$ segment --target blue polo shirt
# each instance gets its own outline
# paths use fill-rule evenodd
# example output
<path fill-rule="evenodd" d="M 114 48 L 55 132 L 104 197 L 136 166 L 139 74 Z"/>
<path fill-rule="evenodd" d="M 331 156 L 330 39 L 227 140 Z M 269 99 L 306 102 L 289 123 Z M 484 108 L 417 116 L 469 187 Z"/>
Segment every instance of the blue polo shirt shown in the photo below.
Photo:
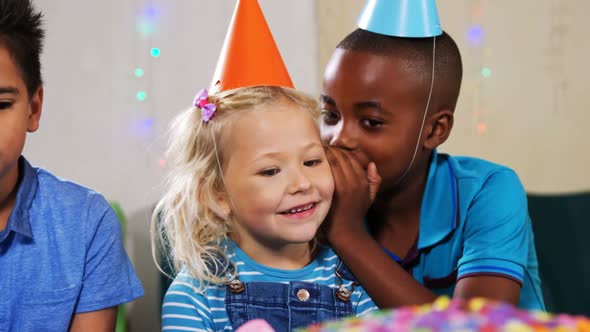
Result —
<path fill-rule="evenodd" d="M 471 157 L 454 157 L 434 151 L 430 165 L 427 182 L 422 202 L 418 240 L 405 258 L 399 261 L 413 276 L 419 282 L 437 294 L 452 296 L 457 281 L 466 277 L 481 275 L 506 277 L 521 284 L 520 307 L 530 309 L 545 309 L 541 291 L 537 260 L 531 222 L 528 212 L 526 193 L 516 173 L 509 168 Z"/>
<path fill-rule="evenodd" d="M 15 206 L 8 220 L 7 226 L 0 234 L 0 331 L 67 331 L 73 314 L 99 310 L 119 305 L 143 295 L 143 290 L 122 244 L 120 225 L 116 215 L 107 202 L 100 194 L 76 184 L 58 178 L 43 169 L 33 168 L 22 156 L 19 161 L 19 184 Z"/>

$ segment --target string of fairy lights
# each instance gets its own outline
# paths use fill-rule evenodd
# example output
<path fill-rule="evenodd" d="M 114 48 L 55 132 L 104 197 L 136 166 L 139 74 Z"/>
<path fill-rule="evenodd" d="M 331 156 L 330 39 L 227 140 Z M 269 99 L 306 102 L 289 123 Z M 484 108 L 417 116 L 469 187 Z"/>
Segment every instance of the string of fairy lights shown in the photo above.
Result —
<path fill-rule="evenodd" d="M 471 4 L 470 12 L 471 23 L 466 33 L 466 40 L 469 47 L 468 52 L 476 62 L 478 67 L 468 74 L 467 80 L 471 83 L 470 89 L 473 93 L 472 110 L 473 128 L 478 135 L 485 135 L 489 128 L 487 120 L 491 110 L 487 108 L 486 95 L 486 85 L 492 77 L 492 70 L 487 63 L 490 59 L 491 52 L 490 43 L 486 41 L 486 32 L 484 28 L 486 21 L 486 9 L 483 5 L 488 2 L 481 0 Z M 570 24 L 569 20 L 571 3 L 563 0 L 552 0 L 549 7 L 551 19 L 547 22 L 549 30 L 546 52 L 547 60 L 547 71 L 551 77 L 553 109 L 554 114 L 566 108 L 565 104 L 569 90 L 569 83 L 568 76 L 565 66 L 566 38 L 570 30 Z"/>
<path fill-rule="evenodd" d="M 471 24 L 466 33 L 466 40 L 470 48 L 470 52 L 478 62 L 475 72 L 467 74 L 472 75 L 473 85 L 472 115 L 473 127 L 478 135 L 485 135 L 488 129 L 488 125 L 487 121 L 488 115 L 488 111 L 484 93 L 487 82 L 492 76 L 492 70 L 487 63 L 490 52 L 489 44 L 485 42 L 486 37 L 484 28 L 485 20 L 485 10 L 483 1 L 478 1 L 471 4 L 470 13 Z"/>
<path fill-rule="evenodd" d="M 136 21 L 136 32 L 139 38 L 136 39 L 136 55 L 137 61 L 136 66 L 130 70 L 135 79 L 135 95 L 136 107 L 139 111 L 136 119 L 132 125 L 132 130 L 135 135 L 144 138 L 151 138 L 154 134 L 154 117 L 153 102 L 151 102 L 153 87 L 153 70 L 154 63 L 161 55 L 161 50 L 153 45 L 153 36 L 159 22 L 160 16 L 160 10 L 153 4 L 152 0 L 148 0 L 147 3 L 144 1 L 139 1 L 136 8 L 137 12 Z"/>

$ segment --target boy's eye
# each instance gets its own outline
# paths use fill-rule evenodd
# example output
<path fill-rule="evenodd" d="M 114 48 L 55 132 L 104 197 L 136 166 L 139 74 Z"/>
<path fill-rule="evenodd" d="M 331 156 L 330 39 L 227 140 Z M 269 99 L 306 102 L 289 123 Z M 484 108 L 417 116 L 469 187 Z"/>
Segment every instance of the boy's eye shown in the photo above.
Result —
<path fill-rule="evenodd" d="M 340 119 L 340 115 L 336 112 L 331 110 L 323 109 L 322 108 L 321 115 L 322 121 L 326 124 L 330 125 L 334 125 L 338 123 Z"/>
<path fill-rule="evenodd" d="M 10 108 L 13 104 L 13 102 L 7 101 L 0 101 L 0 110 L 2 110 Z"/>
<path fill-rule="evenodd" d="M 383 126 L 383 121 L 375 119 L 364 119 L 366 120 L 362 120 L 362 122 L 363 126 L 370 129 L 374 129 L 380 127 L 382 124 Z"/>
<path fill-rule="evenodd" d="M 304 166 L 309 167 L 313 167 L 318 165 L 322 163 L 322 160 L 320 159 L 312 159 L 314 160 L 309 160 L 304 162 Z"/>
<path fill-rule="evenodd" d="M 279 173 L 280 171 L 280 169 L 276 168 L 270 168 L 272 169 L 267 169 L 259 172 L 258 174 L 263 176 L 270 177 L 271 177 Z"/>

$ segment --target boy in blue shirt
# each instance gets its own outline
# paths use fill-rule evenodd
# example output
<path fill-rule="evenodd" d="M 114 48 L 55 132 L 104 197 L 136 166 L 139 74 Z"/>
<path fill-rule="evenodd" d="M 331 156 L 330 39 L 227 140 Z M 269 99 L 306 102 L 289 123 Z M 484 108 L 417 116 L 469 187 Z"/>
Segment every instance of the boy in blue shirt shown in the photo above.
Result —
<path fill-rule="evenodd" d="M 40 69 L 40 56 L 43 42 L 42 13 L 36 12 L 29 0 L 2 0 L 0 4 L 0 329 L 27 331 L 47 330 L 52 331 L 77 331 L 114 330 L 118 305 L 133 300 L 144 293 L 122 244 L 120 225 L 115 213 L 100 194 L 71 182 L 61 179 L 42 169 L 32 167 L 22 155 L 26 133 L 37 131 L 42 110 L 43 90 Z"/>
<path fill-rule="evenodd" d="M 517 175 L 509 168 L 471 157 L 455 157 L 437 152 L 437 147 L 446 141 L 451 131 L 462 78 L 461 53 L 452 38 L 441 30 L 433 1 L 400 0 L 396 1 L 369 1 L 357 29 L 342 40 L 333 54 L 325 72 L 322 99 L 323 114 L 321 128 L 323 139 L 338 149 L 330 149 L 329 156 L 336 184 L 335 203 L 331 211 L 332 224 L 328 231 L 328 237 L 335 250 L 380 307 L 393 307 L 430 302 L 439 294 L 466 298 L 483 297 L 509 302 L 530 309 L 544 309 L 532 232 L 525 192 Z M 369 186 L 380 181 L 379 175 L 382 181 L 373 204 L 369 210 Z M 411 25 L 433 15 L 435 23 L 416 27 Z"/>

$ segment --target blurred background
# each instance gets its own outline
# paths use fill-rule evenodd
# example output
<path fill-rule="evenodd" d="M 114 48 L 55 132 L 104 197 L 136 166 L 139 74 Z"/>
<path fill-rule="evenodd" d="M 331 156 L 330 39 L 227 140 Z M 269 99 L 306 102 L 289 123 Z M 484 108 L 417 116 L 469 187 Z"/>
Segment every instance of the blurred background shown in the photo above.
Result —
<path fill-rule="evenodd" d="M 149 236 L 149 221 L 167 165 L 162 156 L 168 122 L 181 110 L 189 106 L 196 92 L 209 84 L 235 4 L 235 0 L 34 0 L 45 14 L 47 37 L 44 56 L 45 101 L 40 131 L 28 137 L 25 154 L 30 161 L 59 175 L 95 189 L 120 206 L 126 218 L 126 246 L 144 286 L 146 296 L 127 307 L 127 325 L 133 331 L 159 331 L 161 279 L 152 261 Z M 442 26 L 457 42 L 463 55 L 464 77 L 452 137 L 440 150 L 451 153 L 472 155 L 508 165 L 516 170 L 529 194 L 540 196 L 579 196 L 590 191 L 588 168 L 590 159 L 588 79 L 590 75 L 590 42 L 585 21 L 590 10 L 590 0 L 437 0 Z M 297 89 L 319 96 L 323 69 L 338 41 L 352 30 L 365 0 L 259 0 Z M 588 214 L 578 215 L 589 222 Z"/>

